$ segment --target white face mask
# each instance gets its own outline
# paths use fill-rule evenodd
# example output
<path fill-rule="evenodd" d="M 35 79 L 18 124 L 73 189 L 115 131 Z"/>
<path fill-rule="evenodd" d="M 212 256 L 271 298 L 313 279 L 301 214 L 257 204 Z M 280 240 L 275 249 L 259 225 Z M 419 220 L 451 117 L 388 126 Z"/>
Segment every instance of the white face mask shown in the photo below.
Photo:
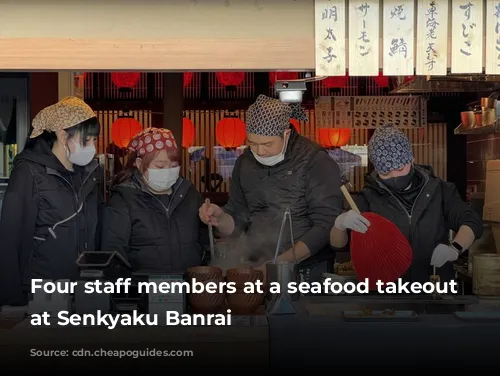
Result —
<path fill-rule="evenodd" d="M 282 151 L 281 152 L 277 154 L 272 156 L 266 157 L 259 156 L 259 155 L 252 151 L 253 154 L 256 160 L 263 165 L 268 166 L 273 166 L 283 161 L 285 156 L 286 147 L 287 147 L 288 140 L 287 138 L 283 145 Z M 286 137 L 286 135 L 283 136 Z"/>
<path fill-rule="evenodd" d="M 89 164 L 95 156 L 96 150 L 95 146 L 93 145 L 83 147 L 78 143 L 73 140 L 71 140 L 75 146 L 75 152 L 71 152 L 68 147 L 67 152 L 68 160 L 75 165 L 81 166 L 85 166 Z"/>
<path fill-rule="evenodd" d="M 172 167 L 174 168 L 156 169 L 148 169 L 148 173 L 149 177 L 148 182 L 149 186 L 154 190 L 160 192 L 165 191 L 171 188 L 175 184 L 179 177 L 180 167 Z"/>

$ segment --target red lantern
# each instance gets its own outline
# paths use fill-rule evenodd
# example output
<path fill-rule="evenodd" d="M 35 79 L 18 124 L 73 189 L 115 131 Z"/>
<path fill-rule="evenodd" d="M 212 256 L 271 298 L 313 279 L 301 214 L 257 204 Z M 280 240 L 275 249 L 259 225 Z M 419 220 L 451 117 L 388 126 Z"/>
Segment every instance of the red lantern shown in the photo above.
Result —
<path fill-rule="evenodd" d="M 274 85 L 277 80 L 286 80 L 284 81 L 293 80 L 297 80 L 299 76 L 298 72 L 269 72 L 269 77 L 271 85 Z"/>
<path fill-rule="evenodd" d="M 295 119 L 291 119 L 290 122 L 294 127 L 298 134 L 300 134 L 300 126 L 299 122 Z"/>
<path fill-rule="evenodd" d="M 193 72 L 185 72 L 183 76 L 183 86 L 186 87 L 190 85 L 193 78 Z"/>
<path fill-rule="evenodd" d="M 195 137 L 195 127 L 193 123 L 190 119 L 184 117 L 183 120 L 183 126 L 182 143 L 182 147 L 184 148 L 188 148 L 193 145 Z"/>
<path fill-rule="evenodd" d="M 216 131 L 216 139 L 219 144 L 223 147 L 227 149 L 236 148 L 240 146 L 245 142 L 246 136 L 246 128 L 245 123 L 241 120 L 237 118 L 233 117 L 226 117 L 217 123 L 215 131 Z"/>
<path fill-rule="evenodd" d="M 318 128 L 318 141 L 320 145 L 326 148 L 341 147 L 346 145 L 349 141 L 351 134 L 351 128 Z"/>
<path fill-rule="evenodd" d="M 378 76 L 374 77 L 373 78 L 375 82 L 379 87 L 384 88 L 388 88 L 389 86 L 389 77 L 387 76 L 385 76 L 380 72 Z"/>
<path fill-rule="evenodd" d="M 130 89 L 136 86 L 138 83 L 140 79 L 140 73 L 138 72 L 126 72 L 120 73 L 115 72 L 111 73 L 111 79 L 114 85 L 118 87 L 120 89 Z"/>
<path fill-rule="evenodd" d="M 245 72 L 216 72 L 216 77 L 220 84 L 224 86 L 237 86 L 243 83 L 243 82 L 245 78 Z"/>
<path fill-rule="evenodd" d="M 129 143 L 137 134 L 143 130 L 143 127 L 140 122 L 139 122 L 131 116 L 125 115 L 120 117 L 112 124 L 111 131 L 111 137 L 114 144 L 120 148 L 124 148 L 128 147 Z"/>
<path fill-rule="evenodd" d="M 338 88 L 343 88 L 347 86 L 349 77 L 347 75 L 343 76 L 330 76 L 321 81 L 322 85 L 327 88 L 331 89 Z"/>

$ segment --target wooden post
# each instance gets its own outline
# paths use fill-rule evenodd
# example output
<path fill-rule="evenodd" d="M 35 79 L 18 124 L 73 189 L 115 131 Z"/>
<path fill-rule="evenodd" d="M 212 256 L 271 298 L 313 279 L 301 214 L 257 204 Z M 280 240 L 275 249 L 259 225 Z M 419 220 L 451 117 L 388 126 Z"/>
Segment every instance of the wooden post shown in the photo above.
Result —
<path fill-rule="evenodd" d="M 183 109 L 183 73 L 165 73 L 163 76 L 163 127 L 171 130 L 176 140 L 178 147 L 181 148 L 182 142 Z"/>

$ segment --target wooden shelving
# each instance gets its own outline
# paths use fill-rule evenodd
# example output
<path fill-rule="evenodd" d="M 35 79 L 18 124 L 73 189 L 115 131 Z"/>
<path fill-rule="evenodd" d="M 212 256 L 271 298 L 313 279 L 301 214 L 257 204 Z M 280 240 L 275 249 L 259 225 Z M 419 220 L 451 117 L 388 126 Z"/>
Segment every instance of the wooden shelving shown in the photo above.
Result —
<path fill-rule="evenodd" d="M 462 122 L 458 127 L 454 129 L 454 134 L 457 135 L 484 135 L 496 133 L 500 132 L 500 118 L 497 118 L 497 119 L 494 124 L 490 125 L 483 126 L 471 128 L 465 127 L 464 126 Z"/>

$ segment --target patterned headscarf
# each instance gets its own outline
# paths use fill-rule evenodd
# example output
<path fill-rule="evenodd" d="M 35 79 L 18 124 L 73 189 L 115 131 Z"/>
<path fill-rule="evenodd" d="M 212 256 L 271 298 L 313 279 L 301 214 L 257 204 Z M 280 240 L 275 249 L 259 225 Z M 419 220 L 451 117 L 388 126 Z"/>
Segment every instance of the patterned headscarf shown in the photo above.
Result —
<path fill-rule="evenodd" d="M 63 99 L 56 103 L 41 110 L 35 117 L 32 122 L 33 130 L 29 138 L 34 138 L 42 134 L 45 130 L 53 132 L 70 128 L 80 123 L 96 116 L 95 112 L 82 100 L 76 97 L 71 96 Z"/>
<path fill-rule="evenodd" d="M 246 128 L 248 133 L 264 136 L 282 136 L 289 127 L 291 118 L 299 120 L 308 121 L 307 115 L 299 105 L 291 105 L 283 103 L 280 100 L 268 97 L 260 94 L 255 103 L 251 105 L 247 111 L 246 118 Z"/>
<path fill-rule="evenodd" d="M 368 157 L 374 166 L 376 172 L 385 174 L 391 171 L 400 169 L 409 163 L 411 163 L 413 159 L 412 147 L 406 135 L 400 130 L 396 128 L 391 124 L 376 129 L 368 144 Z"/>
<path fill-rule="evenodd" d="M 136 153 L 136 155 L 141 157 L 152 152 L 164 150 L 178 151 L 178 147 L 175 138 L 170 130 L 162 128 L 147 128 L 136 135 L 129 144 L 128 149 Z"/>

